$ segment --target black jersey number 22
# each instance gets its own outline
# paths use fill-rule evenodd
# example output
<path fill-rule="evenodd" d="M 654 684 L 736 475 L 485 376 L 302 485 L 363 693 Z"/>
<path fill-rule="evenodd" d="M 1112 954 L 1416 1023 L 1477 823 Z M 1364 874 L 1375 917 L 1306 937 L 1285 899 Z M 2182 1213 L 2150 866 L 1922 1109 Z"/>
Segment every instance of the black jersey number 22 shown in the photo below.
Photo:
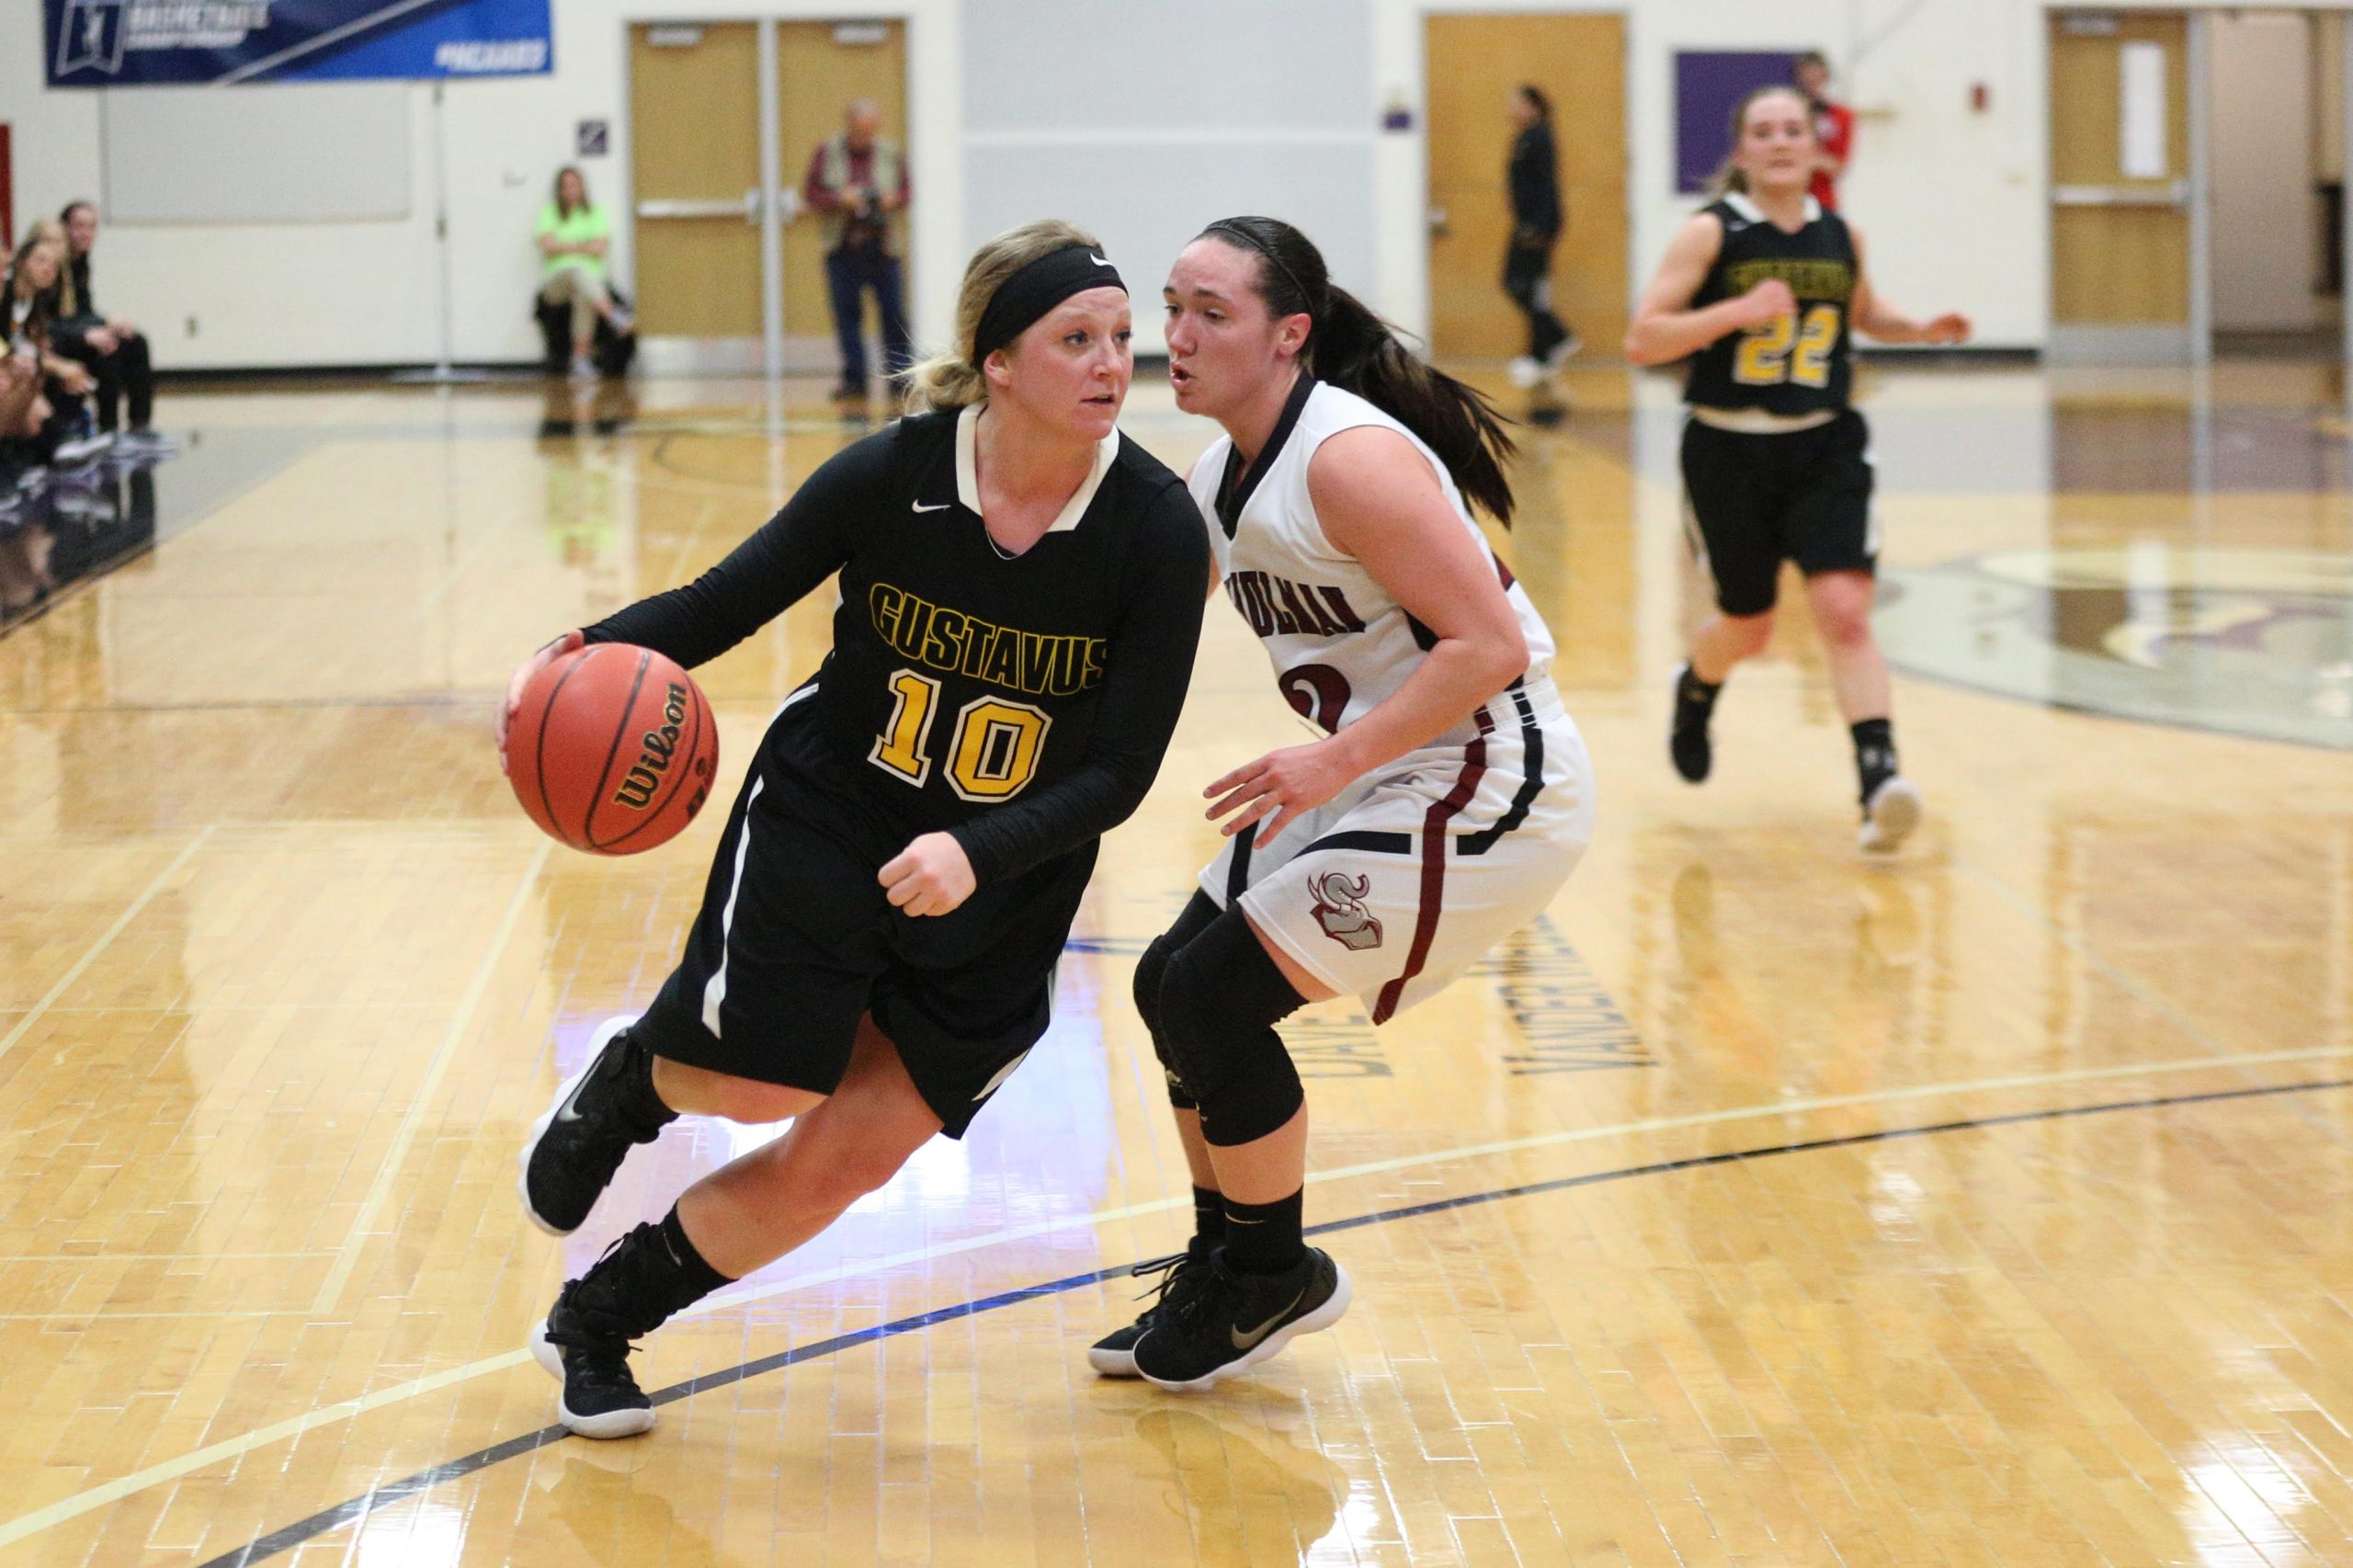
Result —
<path fill-rule="evenodd" d="M 1828 383 L 1830 356 L 1836 345 L 1841 324 L 1840 308 L 1824 302 L 1807 310 L 1802 323 L 1792 315 L 1781 315 L 1745 335 L 1738 347 L 1733 370 L 1735 381 L 1745 385 L 1776 385 L 1785 381 L 1818 389 Z"/>
<path fill-rule="evenodd" d="M 961 709 L 946 750 L 948 782 L 961 800 L 980 803 L 1002 802 L 1021 792 L 1036 772 L 1051 717 L 1034 706 L 992 696 L 976 699 Z M 938 679 L 904 667 L 888 677 L 895 704 L 887 728 L 877 739 L 868 759 L 892 776 L 919 788 L 928 780 L 936 758 L 929 744 L 942 689 Z"/>

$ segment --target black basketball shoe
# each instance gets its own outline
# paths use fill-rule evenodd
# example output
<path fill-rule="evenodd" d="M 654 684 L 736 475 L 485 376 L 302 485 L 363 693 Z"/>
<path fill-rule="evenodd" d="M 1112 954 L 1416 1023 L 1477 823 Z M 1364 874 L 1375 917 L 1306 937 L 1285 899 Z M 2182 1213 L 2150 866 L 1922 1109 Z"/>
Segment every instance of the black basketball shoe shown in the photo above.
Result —
<path fill-rule="evenodd" d="M 564 1384 L 559 1410 L 563 1426 L 577 1435 L 600 1439 L 635 1436 L 651 1428 L 656 1420 L 650 1400 L 639 1387 L 627 1363 L 632 1339 L 654 1327 L 668 1314 L 662 1300 L 665 1279 L 648 1267 L 664 1245 L 657 1224 L 642 1224 L 613 1244 L 587 1275 L 567 1283 L 530 1342 L 530 1350 L 542 1368 Z"/>
<path fill-rule="evenodd" d="M 1352 1294 L 1347 1276 L 1325 1252 L 1310 1246 L 1297 1267 L 1279 1275 L 1245 1275 L 1227 1266 L 1222 1247 L 1213 1256 L 1200 1281 L 1182 1300 L 1162 1312 L 1138 1340 L 1133 1350 L 1137 1372 L 1156 1386 L 1173 1390 L 1201 1390 L 1272 1357 L 1297 1336 L 1330 1326 L 1344 1314 Z"/>
<path fill-rule="evenodd" d="M 618 1170 L 631 1145 L 653 1142 L 674 1117 L 651 1092 L 651 1057 L 628 1033 L 633 1016 L 608 1019 L 592 1037 L 593 1053 L 586 1067 L 562 1086 L 550 1108 L 534 1123 L 519 1157 L 518 1189 L 527 1216 L 541 1230 L 556 1236 L 569 1235 L 582 1224 Z"/>
<path fill-rule="evenodd" d="M 1699 681 L 1687 662 L 1677 669 L 1669 751 L 1676 769 L 1685 781 L 1695 784 L 1705 781 L 1711 772 L 1712 755 L 1709 726 L 1713 706 L 1721 687 L 1710 687 Z"/>
<path fill-rule="evenodd" d="M 1124 1378 L 1139 1376 L 1134 1353 L 1136 1344 L 1157 1319 L 1177 1307 L 1210 1273 L 1210 1250 L 1189 1248 L 1185 1252 L 1135 1265 L 1130 1272 L 1136 1278 L 1156 1273 L 1161 1277 L 1146 1292 L 1154 1299 L 1132 1323 L 1113 1331 L 1089 1348 L 1089 1365 L 1101 1375 Z"/>

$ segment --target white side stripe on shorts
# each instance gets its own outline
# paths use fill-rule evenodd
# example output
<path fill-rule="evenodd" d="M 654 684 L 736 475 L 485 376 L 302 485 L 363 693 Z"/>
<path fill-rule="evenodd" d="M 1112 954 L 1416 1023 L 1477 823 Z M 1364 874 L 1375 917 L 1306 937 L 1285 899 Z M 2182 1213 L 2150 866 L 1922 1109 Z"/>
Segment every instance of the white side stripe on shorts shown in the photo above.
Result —
<path fill-rule="evenodd" d="M 984 1100 L 1008 1079 L 1026 1059 L 1031 1051 L 1026 1050 L 1006 1063 L 972 1097 L 975 1103 Z"/>
<path fill-rule="evenodd" d="M 706 983 L 701 1019 L 715 1040 L 721 1037 L 721 1006 L 726 992 L 727 946 L 739 895 L 752 827 L 752 807 L 765 785 L 765 778 L 755 779 L 751 792 L 746 799 L 729 893 L 722 916 L 722 949 L 717 966 Z"/>

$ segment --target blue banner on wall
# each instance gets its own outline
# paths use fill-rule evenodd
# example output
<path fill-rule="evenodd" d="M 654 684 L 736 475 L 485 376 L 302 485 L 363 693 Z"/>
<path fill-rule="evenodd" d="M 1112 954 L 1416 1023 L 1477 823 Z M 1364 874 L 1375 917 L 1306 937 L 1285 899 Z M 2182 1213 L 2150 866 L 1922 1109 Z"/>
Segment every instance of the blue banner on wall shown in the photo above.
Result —
<path fill-rule="evenodd" d="M 404 79 L 547 74 L 552 67 L 551 0 L 43 0 L 48 83 L 58 87 L 303 82 L 369 78 Z"/>

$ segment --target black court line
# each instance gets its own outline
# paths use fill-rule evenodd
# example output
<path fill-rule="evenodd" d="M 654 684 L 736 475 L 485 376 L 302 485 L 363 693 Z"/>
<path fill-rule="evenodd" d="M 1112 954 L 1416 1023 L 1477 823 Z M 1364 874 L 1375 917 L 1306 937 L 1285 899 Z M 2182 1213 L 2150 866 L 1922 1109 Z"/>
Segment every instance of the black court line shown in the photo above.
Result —
<path fill-rule="evenodd" d="M 2351 1077 L 1996 1115 L 1667 1160 L 1442 1199 L 1308 1226 L 1306 1235 L 1324 1235 L 1507 1199 L 1571 1190 L 1643 1176 L 1697 1170 L 1759 1159 L 2041 1121 L 2353 1087 Z M 1130 1276 L 1136 1265 L 1121 1265 L 1016 1289 L 795 1347 L 665 1388 L 650 1396 L 656 1408 L 706 1392 L 883 1339 Z M 415 1494 L 571 1437 L 558 1424 L 513 1438 L 378 1487 L 207 1561 L 199 1568 L 244 1568 L 398 1504 Z"/>

